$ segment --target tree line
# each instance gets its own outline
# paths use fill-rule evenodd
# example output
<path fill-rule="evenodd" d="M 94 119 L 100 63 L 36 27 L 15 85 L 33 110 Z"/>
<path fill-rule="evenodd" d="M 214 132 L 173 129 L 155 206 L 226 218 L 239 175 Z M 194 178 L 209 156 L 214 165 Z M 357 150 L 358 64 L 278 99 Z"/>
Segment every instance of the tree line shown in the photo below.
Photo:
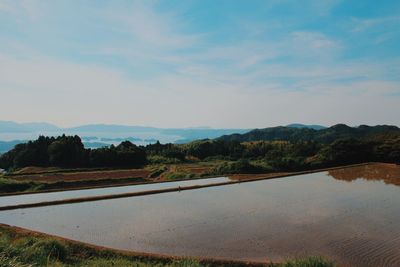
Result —
<path fill-rule="evenodd" d="M 96 149 L 86 149 L 83 144 L 79 136 L 63 136 L 57 137 L 49 137 L 41 136 L 36 140 L 16 145 L 13 149 L 6 153 L 1 155 L 0 160 L 0 167 L 5 169 L 18 168 L 29 166 L 39 166 L 43 167 L 54 166 L 67 168 L 86 167 L 132 167 L 141 166 L 147 162 L 146 153 L 143 148 L 137 146 L 129 141 L 125 141 L 117 146 L 112 145 L 108 147 Z"/>
<path fill-rule="evenodd" d="M 140 167 L 149 163 L 160 163 L 198 161 L 219 161 L 223 163 L 215 169 L 217 173 L 281 171 L 294 171 L 335 166 L 373 161 L 400 163 L 400 134 L 378 134 L 365 138 L 341 138 L 329 143 L 314 141 L 253 141 L 249 142 L 227 141 L 221 139 L 205 140 L 200 140 L 185 144 L 162 144 L 158 142 L 144 146 L 138 146 L 127 140 L 116 146 L 112 145 L 108 147 L 95 149 L 85 149 L 79 136 L 72 136 L 48 137 L 40 136 L 37 140 L 17 145 L 10 151 L 0 156 L 0 168 L 9 169 L 31 166 L 54 166 L 67 168 L 86 167 Z"/>

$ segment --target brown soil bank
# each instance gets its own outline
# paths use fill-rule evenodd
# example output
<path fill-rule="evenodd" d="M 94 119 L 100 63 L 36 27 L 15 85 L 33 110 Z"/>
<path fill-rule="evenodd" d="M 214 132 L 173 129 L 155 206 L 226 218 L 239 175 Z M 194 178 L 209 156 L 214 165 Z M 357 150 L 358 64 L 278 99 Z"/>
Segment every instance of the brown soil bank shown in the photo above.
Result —
<path fill-rule="evenodd" d="M 181 191 L 194 190 L 203 188 L 227 185 L 241 183 L 271 179 L 282 178 L 295 175 L 314 173 L 324 171 L 334 170 L 338 168 L 345 169 L 349 169 L 365 165 L 369 165 L 371 163 L 366 163 L 364 164 L 350 165 L 325 169 L 298 172 L 294 173 L 275 173 L 252 175 L 254 174 L 240 174 L 230 177 L 230 180 L 221 182 L 198 185 L 180 186 L 162 189 L 157 189 L 144 191 L 115 194 L 93 196 L 87 197 L 81 197 L 39 202 L 4 206 L 0 206 L 0 211 L 11 210 L 16 209 L 49 206 L 64 204 L 68 204 L 84 202 L 89 202 L 102 200 L 122 198 L 157 194 L 174 192 Z M 196 180 L 194 179 L 182 179 L 185 180 Z M 57 192 L 62 190 L 53 190 Z M 40 191 L 34 192 L 39 193 Z"/>
<path fill-rule="evenodd" d="M 320 258 L 311 258 L 283 263 L 261 263 L 219 260 L 203 258 L 193 259 L 189 259 L 153 254 L 138 253 L 125 251 L 115 250 L 83 243 L 55 236 L 48 235 L 16 227 L 0 224 L 0 266 L 94 266 L 144 266 L 196 267 L 209 266 L 219 266 L 223 267 L 228 266 L 243 266 L 296 267 L 331 267 L 335 265 Z"/>
<path fill-rule="evenodd" d="M 127 170 L 113 170 L 91 171 L 84 171 L 67 173 L 60 171 L 61 172 L 52 173 L 36 174 L 16 176 L 12 176 L 13 179 L 20 181 L 27 181 L 47 183 L 59 182 L 61 181 L 66 182 L 86 180 L 116 179 L 135 178 L 145 178 L 152 172 L 145 169 L 129 169 Z"/>

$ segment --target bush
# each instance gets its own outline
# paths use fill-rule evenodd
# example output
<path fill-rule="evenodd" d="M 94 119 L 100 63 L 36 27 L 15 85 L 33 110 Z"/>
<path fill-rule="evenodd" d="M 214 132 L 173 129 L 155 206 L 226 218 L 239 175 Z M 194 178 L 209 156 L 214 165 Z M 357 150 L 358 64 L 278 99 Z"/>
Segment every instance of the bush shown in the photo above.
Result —
<path fill-rule="evenodd" d="M 211 173 L 216 174 L 227 174 L 248 173 L 260 173 L 265 171 L 262 167 L 251 164 L 248 160 L 244 159 L 241 159 L 241 160 L 233 162 L 225 162 L 216 166 L 215 168 L 211 170 Z"/>
<path fill-rule="evenodd" d="M 194 173 L 180 172 L 170 172 L 165 175 L 165 179 L 166 178 L 170 180 L 183 179 L 195 178 L 196 175 Z"/>
<path fill-rule="evenodd" d="M 296 157 L 292 157 L 288 156 L 290 157 L 279 157 L 273 160 L 267 160 L 268 164 L 271 166 L 274 171 L 298 171 L 306 169 L 308 166 L 305 161 L 304 158 Z"/>
<path fill-rule="evenodd" d="M 177 164 L 182 162 L 178 159 L 174 158 L 168 158 L 163 156 L 153 155 L 151 156 L 149 156 L 148 159 L 149 164 Z"/>
<path fill-rule="evenodd" d="M 34 183 L 26 182 L 22 182 L 11 179 L 4 178 L 0 178 L 0 192 L 5 193 L 21 191 L 25 191 L 35 186 L 35 184 Z"/>

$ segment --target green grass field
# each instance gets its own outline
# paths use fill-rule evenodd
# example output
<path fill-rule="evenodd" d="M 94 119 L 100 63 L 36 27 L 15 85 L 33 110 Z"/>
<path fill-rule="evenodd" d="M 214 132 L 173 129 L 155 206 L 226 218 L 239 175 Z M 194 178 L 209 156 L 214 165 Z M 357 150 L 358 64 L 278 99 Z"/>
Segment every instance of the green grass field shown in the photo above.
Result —
<path fill-rule="evenodd" d="M 336 265 L 320 258 L 312 258 L 292 260 L 282 263 L 248 264 L 231 262 L 227 263 L 209 260 L 177 259 L 145 255 L 131 255 L 109 249 L 103 249 L 75 242 L 60 239 L 19 229 L 11 228 L 4 225 L 0 227 L 0 266 L 5 267 L 46 266 L 64 267 L 67 266 L 87 266 L 91 267 L 112 266 L 140 267 L 155 266 L 184 267 L 217 266 L 257 266 L 280 267 L 331 267 Z"/>

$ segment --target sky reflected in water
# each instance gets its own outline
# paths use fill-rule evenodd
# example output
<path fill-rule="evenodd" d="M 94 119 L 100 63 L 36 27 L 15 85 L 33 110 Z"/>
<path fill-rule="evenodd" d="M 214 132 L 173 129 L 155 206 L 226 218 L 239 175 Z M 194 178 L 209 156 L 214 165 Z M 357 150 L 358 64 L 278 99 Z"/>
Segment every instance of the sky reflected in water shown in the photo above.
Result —
<path fill-rule="evenodd" d="M 388 165 L 384 168 L 379 164 L 363 168 L 357 167 L 340 170 L 246 183 L 154 195 L 45 207 L 0 212 L 0 222 L 104 246 L 121 249 L 174 255 L 195 256 L 264 261 L 315 255 L 320 255 L 331 258 L 345 266 L 400 266 L 400 187 L 388 182 L 397 179 L 398 166 Z"/>

